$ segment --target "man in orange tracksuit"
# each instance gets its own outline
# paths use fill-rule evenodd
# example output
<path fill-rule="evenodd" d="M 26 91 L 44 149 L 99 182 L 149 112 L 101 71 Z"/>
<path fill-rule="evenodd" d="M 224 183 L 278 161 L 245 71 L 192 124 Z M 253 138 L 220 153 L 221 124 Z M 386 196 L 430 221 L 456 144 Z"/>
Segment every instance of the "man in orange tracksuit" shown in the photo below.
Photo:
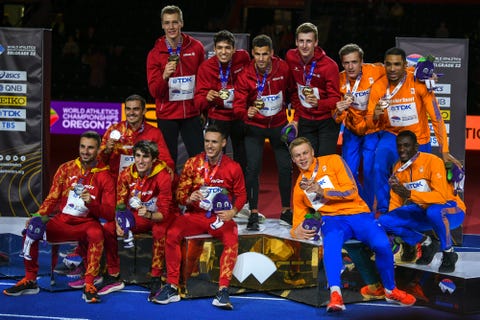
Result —
<path fill-rule="evenodd" d="M 293 225 L 290 234 L 296 239 L 311 239 L 316 231 L 303 228 L 302 223 L 306 214 L 312 209 L 322 214 L 322 224 L 321 229 L 323 237 L 324 253 L 324 263 L 326 275 L 331 294 L 327 311 L 340 311 L 345 310 L 341 293 L 342 247 L 345 241 L 354 238 L 368 245 L 375 253 L 376 257 L 375 262 L 384 286 L 386 300 L 404 305 L 412 305 L 416 301 L 414 297 L 396 288 L 394 278 L 393 253 L 386 233 L 376 222 L 366 203 L 359 196 L 355 182 L 348 167 L 340 156 L 334 154 L 315 158 L 313 149 L 308 139 L 301 137 L 291 142 L 289 148 L 292 159 L 301 172 L 294 187 L 293 198 Z"/>
<path fill-rule="evenodd" d="M 374 82 L 385 74 L 385 70 L 382 64 L 372 64 L 363 62 L 364 51 L 356 44 L 347 44 L 340 49 L 339 54 L 342 66 L 345 68 L 340 74 L 340 89 L 343 99 L 337 102 L 333 117 L 337 123 L 344 122 L 343 140 L 342 147 L 342 156 L 352 171 L 359 187 L 360 194 L 370 208 L 373 208 L 374 196 L 373 176 L 373 168 L 375 151 L 378 140 L 378 128 L 367 128 L 364 118 L 366 114 L 370 89 Z M 363 173 L 363 184 L 359 184 L 359 171 L 360 163 L 362 163 Z"/>
<path fill-rule="evenodd" d="M 372 87 L 370 94 L 366 119 L 368 127 L 383 130 L 379 132 L 380 139 L 376 148 L 374 169 L 375 179 L 375 193 L 377 204 L 376 212 L 381 213 L 388 212 L 389 200 L 389 190 L 388 179 L 391 173 L 391 169 L 398 158 L 395 139 L 396 135 L 402 130 L 411 130 L 417 137 L 420 151 L 431 152 L 429 118 L 432 124 L 444 161 L 459 162 L 449 152 L 446 129 L 434 93 L 428 90 L 424 84 L 414 80 L 414 74 L 406 70 L 407 63 L 405 51 L 399 48 L 390 48 L 385 55 L 385 62 L 386 76 L 378 80 Z"/>
<path fill-rule="evenodd" d="M 429 264 L 440 247 L 443 252 L 442 262 L 439 268 L 439 272 L 454 272 L 458 255 L 453 251 L 450 230 L 460 226 L 464 219 L 466 208 L 462 200 L 453 193 L 453 186 L 447 182 L 445 166 L 442 160 L 436 156 L 428 153 L 418 152 L 418 144 L 414 133 L 407 130 L 399 133 L 396 139 L 397 148 L 400 159 L 394 166 L 393 173 L 389 180 L 391 188 L 390 197 L 390 212 L 381 216 L 378 220 L 387 232 L 395 234 L 411 245 L 422 244 L 422 255 L 415 263 L 420 264 Z M 421 232 L 433 230 L 440 239 L 440 243 Z"/>

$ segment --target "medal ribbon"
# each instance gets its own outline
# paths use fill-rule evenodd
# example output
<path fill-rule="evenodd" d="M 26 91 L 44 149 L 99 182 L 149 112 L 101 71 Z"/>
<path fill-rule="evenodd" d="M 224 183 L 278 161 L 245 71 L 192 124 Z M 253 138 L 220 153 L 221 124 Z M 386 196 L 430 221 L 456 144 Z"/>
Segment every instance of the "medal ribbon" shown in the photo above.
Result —
<path fill-rule="evenodd" d="M 417 159 L 420 154 L 420 152 L 417 152 L 415 155 L 406 162 L 399 168 L 395 171 L 397 172 L 401 172 L 405 170 Z"/>
<path fill-rule="evenodd" d="M 261 99 L 264 89 L 266 81 L 266 79 L 268 75 L 268 68 L 264 73 L 262 81 L 260 84 L 259 74 L 258 76 L 258 72 L 256 69 L 257 83 L 257 99 Z"/>
<path fill-rule="evenodd" d="M 311 65 L 310 70 L 308 74 L 306 72 L 306 65 L 304 65 L 304 72 L 305 82 L 305 86 L 309 87 L 310 85 L 310 84 L 316 64 L 316 62 L 318 61 L 314 60 Z"/>
<path fill-rule="evenodd" d="M 232 61 L 230 60 L 228 64 L 224 75 L 222 65 L 220 61 L 219 62 L 219 75 L 221 83 L 222 89 L 225 89 L 227 85 L 231 67 Z"/>
<path fill-rule="evenodd" d="M 314 160 L 316 160 L 315 167 L 311 177 L 309 180 L 311 181 L 314 181 L 318 172 L 319 167 L 319 163 L 317 158 Z M 302 174 L 302 178 L 308 180 L 304 175 L 305 174 Z"/>
<path fill-rule="evenodd" d="M 406 75 L 404 75 L 400 82 L 397 84 L 392 93 L 390 93 L 390 87 L 388 84 L 387 86 L 386 95 L 385 93 L 385 98 L 389 100 L 400 90 L 404 83 L 406 79 Z"/>
<path fill-rule="evenodd" d="M 221 152 L 219 158 L 215 167 L 211 173 L 209 176 L 210 166 L 208 159 L 206 154 L 205 156 L 204 169 L 204 184 L 205 186 L 209 185 L 211 181 L 216 173 L 220 165 L 222 158 L 222 154 Z"/>
<path fill-rule="evenodd" d="M 180 57 L 180 53 L 183 40 L 183 37 L 180 37 L 180 39 L 178 43 L 176 48 L 176 52 L 175 54 L 179 57 Z M 173 54 L 173 50 L 172 47 L 167 39 L 165 38 L 166 45 L 170 56 L 174 55 Z"/>
<path fill-rule="evenodd" d="M 350 88 L 350 82 L 347 77 L 347 79 L 346 83 L 347 93 L 352 94 L 356 93 L 357 90 L 362 77 L 362 73 L 360 72 L 355 81 L 353 89 Z"/>
<path fill-rule="evenodd" d="M 141 197 L 141 191 L 148 177 L 148 175 L 145 175 L 142 179 L 139 175 L 136 181 L 134 189 L 134 196 L 139 198 L 140 200 L 139 193 Z"/>

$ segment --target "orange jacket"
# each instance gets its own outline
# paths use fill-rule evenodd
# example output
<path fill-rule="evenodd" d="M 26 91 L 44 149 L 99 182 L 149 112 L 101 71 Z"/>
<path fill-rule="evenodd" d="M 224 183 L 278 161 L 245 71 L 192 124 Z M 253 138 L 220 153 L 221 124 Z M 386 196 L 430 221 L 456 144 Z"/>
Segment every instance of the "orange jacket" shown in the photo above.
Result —
<path fill-rule="evenodd" d="M 345 126 L 354 133 L 360 136 L 378 131 L 378 128 L 368 128 L 364 119 L 367 111 L 368 102 L 371 88 L 374 82 L 385 75 L 385 69 L 383 65 L 378 64 L 362 63 L 362 76 L 354 94 L 355 98 L 355 103 L 345 111 L 340 113 L 337 109 L 334 110 L 333 117 L 338 124 L 344 121 Z M 346 86 L 347 77 L 345 71 L 341 71 L 340 74 L 340 90 L 342 97 L 347 93 L 347 84 Z M 350 80 L 350 90 L 352 90 L 355 84 L 355 80 Z"/>
<path fill-rule="evenodd" d="M 420 152 L 419 156 L 408 168 L 398 173 L 397 170 L 402 164 L 399 160 L 395 165 L 393 171 L 399 180 L 407 189 L 411 190 L 411 195 L 410 200 L 426 209 L 430 204 L 443 204 L 451 200 L 456 201 L 458 207 L 466 213 L 466 208 L 464 203 L 458 196 L 453 194 L 453 186 L 447 182 L 444 161 L 437 156 L 432 154 Z M 389 209 L 390 211 L 404 205 L 404 200 L 400 196 L 391 190 L 390 193 L 390 200 Z"/>
<path fill-rule="evenodd" d="M 318 161 L 318 171 L 315 180 L 323 185 L 324 192 L 324 196 L 322 200 L 323 205 L 317 211 L 322 215 L 352 215 L 370 211 L 363 199 L 359 196 L 357 186 L 349 168 L 341 157 L 336 154 L 317 157 L 316 159 L 307 171 L 301 172 L 295 184 L 293 192 L 293 220 L 291 232 L 293 237 L 293 230 L 303 222 L 305 215 L 313 207 L 305 192 L 298 186 L 303 176 L 308 179 L 311 178 L 316 166 L 316 161 Z"/>
<path fill-rule="evenodd" d="M 385 94 L 389 84 L 386 75 L 378 80 L 372 87 L 370 94 L 366 119 L 369 128 L 377 128 L 388 131 L 396 135 L 401 131 L 405 130 L 409 130 L 415 133 L 419 144 L 425 144 L 430 142 L 430 128 L 428 122 L 430 118 L 441 152 L 448 152 L 449 149 L 445 125 L 441 115 L 439 105 L 433 92 L 428 91 L 424 84 L 414 80 L 413 73 L 407 71 L 405 82 L 401 88 L 390 100 L 390 106 L 384 110 L 384 114 L 380 116 L 378 120 L 373 120 L 374 110 L 377 103 Z M 391 93 L 396 86 L 390 86 Z"/>

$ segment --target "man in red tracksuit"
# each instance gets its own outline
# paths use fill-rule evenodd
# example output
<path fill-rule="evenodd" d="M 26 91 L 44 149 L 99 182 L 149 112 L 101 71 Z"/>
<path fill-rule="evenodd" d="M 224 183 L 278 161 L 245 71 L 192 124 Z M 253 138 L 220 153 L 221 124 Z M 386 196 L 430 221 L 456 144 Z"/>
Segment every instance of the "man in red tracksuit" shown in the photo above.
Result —
<path fill-rule="evenodd" d="M 203 46 L 198 40 L 181 32 L 183 25 L 183 15 L 179 7 L 172 5 L 163 8 L 161 13 L 162 25 L 165 35 L 159 38 L 147 56 L 147 78 L 150 94 L 155 98 L 156 112 L 158 127 L 162 132 L 173 160 L 177 161 L 178 136 L 180 132 L 189 156 L 194 156 L 202 151 L 202 127 L 200 119 L 200 108 L 194 104 L 194 96 L 197 70 L 199 66 L 205 59 L 205 54 Z"/>
<path fill-rule="evenodd" d="M 182 215 L 177 216 L 167 231 L 166 245 L 167 283 L 153 298 L 153 302 L 160 304 L 167 304 L 171 302 L 178 302 L 180 298 L 178 291 L 180 279 L 180 267 L 182 258 L 181 245 L 184 237 L 207 233 L 221 240 L 224 246 L 220 261 L 220 268 L 219 289 L 212 303 L 213 305 L 223 309 L 233 309 L 229 299 L 228 288 L 236 261 L 238 253 L 238 232 L 237 225 L 233 219 L 238 210 L 245 204 L 246 196 L 244 178 L 239 164 L 223 154 L 222 150 L 226 144 L 225 134 L 217 127 L 213 125 L 206 128 L 204 140 L 205 151 L 194 157 L 188 159 L 182 172 L 176 195 L 177 201 L 181 204 L 186 206 L 186 212 Z M 202 205 L 206 200 L 215 198 L 217 194 L 226 193 L 232 205 L 232 209 L 226 209 L 212 213 Z M 222 226 L 215 225 L 217 218 L 223 222 Z"/>
<path fill-rule="evenodd" d="M 239 76 L 235 84 L 235 98 L 233 105 L 235 116 L 245 122 L 246 126 L 245 146 L 247 158 L 246 179 L 248 201 L 251 212 L 247 226 L 247 230 L 259 230 L 258 200 L 259 188 L 259 178 L 261 169 L 264 144 L 267 137 L 275 154 L 277 166 L 282 209 L 280 217 L 282 224 L 291 225 L 292 215 L 290 208 L 291 184 L 292 165 L 286 144 L 281 141 L 281 129 L 287 124 L 286 107 L 293 84 L 290 70 L 286 62 L 275 56 L 271 39 L 265 35 L 259 35 L 252 40 L 252 50 L 253 60 Z"/>
<path fill-rule="evenodd" d="M 318 31 L 316 26 L 308 22 L 299 26 L 296 31 L 296 49 L 289 50 L 286 55 L 286 60 L 292 72 L 293 77 L 296 83 L 296 89 L 292 93 L 292 105 L 295 109 L 294 119 L 293 123 L 298 126 L 298 135 L 308 138 L 314 148 L 316 156 L 336 153 L 337 143 L 340 125 L 335 122 L 332 117 L 332 112 L 336 107 L 336 102 L 340 100 L 339 81 L 339 70 L 335 61 L 326 55 L 323 49 L 318 46 Z"/>
<path fill-rule="evenodd" d="M 134 163 L 121 172 L 118 180 L 117 193 L 117 204 L 122 203 L 128 205 L 134 215 L 135 225 L 131 230 L 134 234 L 152 231 L 153 244 L 152 249 L 152 264 L 151 268 L 152 282 L 152 293 L 156 293 L 161 283 L 160 279 L 164 260 L 165 242 L 166 231 L 168 226 L 173 219 L 174 212 L 172 208 L 172 179 L 165 162 L 158 160 L 158 149 L 156 143 L 149 141 L 139 141 L 133 147 Z M 105 247 L 107 267 L 107 273 L 99 290 L 99 296 L 123 289 L 124 285 L 119 276 L 120 268 L 120 261 L 118 253 L 118 245 L 117 236 L 125 236 L 116 221 L 110 221 L 104 225 L 105 237 Z M 139 202 L 133 206 L 132 198 Z"/>
<path fill-rule="evenodd" d="M 145 99 L 139 95 L 134 94 L 126 98 L 125 103 L 125 110 L 126 120 L 109 126 L 103 137 L 99 154 L 101 160 L 106 164 L 108 164 L 113 175 L 117 177 L 122 170 L 134 162 L 134 158 L 132 150 L 134 144 L 139 141 L 144 140 L 154 141 L 157 144 L 159 152 L 159 159 L 165 161 L 168 166 L 173 170 L 175 170 L 174 162 L 171 157 L 169 150 L 166 144 L 161 131 L 157 128 L 149 124 L 145 121 L 146 105 Z"/>
<path fill-rule="evenodd" d="M 239 74 L 250 61 L 250 56 L 246 50 L 235 50 L 235 38 L 233 34 L 226 30 L 222 30 L 214 35 L 214 49 L 215 55 L 202 63 L 198 69 L 196 91 L 194 99 L 195 105 L 208 112 L 208 124 L 214 124 L 222 129 L 226 136 L 231 138 L 233 153 L 233 158 L 241 165 L 242 169 L 246 167 L 246 160 L 244 139 L 245 133 L 245 126 L 242 120 L 235 119 L 233 111 L 234 91 L 234 85 Z"/>
<path fill-rule="evenodd" d="M 115 208 L 115 185 L 107 167 L 100 165 L 97 159 L 101 138 L 96 132 L 88 131 L 81 135 L 79 146 L 79 158 L 72 160 L 61 165 L 56 172 L 49 194 L 40 207 L 38 213 L 44 222 L 48 220 L 46 228 L 46 237 L 48 241 L 53 242 L 78 241 L 82 240 L 86 242 L 88 246 L 86 257 L 85 285 L 82 298 L 89 303 L 100 302 L 94 282 L 94 278 L 99 274 L 101 256 L 103 251 L 104 239 L 102 227 L 99 221 L 100 217 L 113 221 Z M 3 293 L 10 296 L 17 296 L 25 294 L 37 294 L 39 290 L 36 280 L 39 268 L 38 263 L 38 240 L 32 244 L 30 253 L 33 260 L 24 260 L 26 273 L 24 278 L 12 287 L 4 290 Z M 62 210 L 49 219 L 48 216 L 54 214 L 57 209 Z"/>

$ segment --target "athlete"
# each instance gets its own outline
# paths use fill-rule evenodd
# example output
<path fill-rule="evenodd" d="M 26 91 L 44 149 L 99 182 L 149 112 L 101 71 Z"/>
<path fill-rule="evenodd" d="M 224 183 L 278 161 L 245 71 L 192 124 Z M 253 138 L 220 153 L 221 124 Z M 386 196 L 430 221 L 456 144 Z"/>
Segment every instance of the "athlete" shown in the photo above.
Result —
<path fill-rule="evenodd" d="M 159 128 L 162 132 L 173 160 L 177 162 L 178 137 L 180 132 L 189 157 L 201 152 L 202 136 L 202 127 L 200 117 L 200 108 L 194 104 L 194 96 L 197 70 L 199 66 L 205 59 L 205 54 L 203 46 L 199 41 L 181 31 L 183 24 L 183 15 L 180 8 L 172 4 L 163 8 L 161 12 L 162 27 L 165 35 L 156 40 L 154 47 L 147 56 L 147 78 L 150 94 L 155 98 L 157 122 Z"/>
<path fill-rule="evenodd" d="M 292 94 L 292 105 L 295 109 L 293 124 L 298 127 L 298 136 L 308 137 L 314 148 L 316 156 L 336 153 L 337 143 L 340 126 L 332 118 L 332 112 L 340 99 L 339 84 L 339 70 L 335 61 L 326 55 L 325 51 L 318 46 L 318 31 L 316 26 L 308 22 L 300 25 L 296 30 L 296 49 L 289 50 L 286 55 L 286 60 L 292 72 L 296 87 Z"/>
<path fill-rule="evenodd" d="M 186 206 L 185 214 L 178 216 L 167 231 L 166 250 L 167 272 L 167 283 L 153 298 L 153 302 L 160 304 L 166 304 L 180 300 L 178 289 L 180 282 L 180 268 L 182 256 L 181 247 L 184 237 L 207 233 L 223 242 L 224 248 L 220 260 L 220 268 L 219 289 L 212 303 L 214 306 L 224 309 L 234 309 L 229 299 L 228 288 L 236 261 L 238 253 L 238 233 L 237 226 L 233 219 L 239 208 L 242 208 L 246 200 L 246 194 L 243 174 L 239 164 L 223 154 L 222 150 L 226 143 L 225 135 L 215 126 L 210 126 L 205 129 L 204 144 L 205 151 L 194 157 L 188 159 L 182 172 L 176 196 L 179 203 Z M 203 205 L 217 193 L 227 193 L 233 208 L 214 212 Z M 218 219 L 224 223 L 220 226 L 212 226 Z"/>
<path fill-rule="evenodd" d="M 302 224 L 305 214 L 312 209 L 320 213 L 322 217 L 321 231 L 323 236 L 324 256 L 323 260 L 328 284 L 330 289 L 330 301 L 327 306 L 327 311 L 332 312 L 346 310 L 341 293 L 342 247 L 344 242 L 350 239 L 356 239 L 368 245 L 375 252 L 375 262 L 385 290 L 385 297 L 388 302 L 393 302 L 403 305 L 412 305 L 416 302 L 414 297 L 395 287 L 394 274 L 393 255 L 389 241 L 385 232 L 376 222 L 367 205 L 361 198 L 358 193 L 355 181 L 348 167 L 339 155 L 334 154 L 315 158 L 313 148 L 307 138 L 301 137 L 291 142 L 289 147 L 292 159 L 299 169 L 300 173 L 294 187 L 293 198 L 293 205 L 294 213 L 291 234 L 296 239 L 310 239 L 316 231 L 303 228 Z"/>
<path fill-rule="evenodd" d="M 429 264 L 438 250 L 442 250 L 442 261 L 438 272 L 454 272 L 458 254 L 453 251 L 450 230 L 458 227 L 463 222 L 466 210 L 465 205 L 458 195 L 454 194 L 452 185 L 447 182 L 445 165 L 441 159 L 435 155 L 418 151 L 418 143 L 415 135 L 412 131 L 406 130 L 399 133 L 396 138 L 397 149 L 400 159 L 395 165 L 389 183 L 391 188 L 389 212 L 380 216 L 378 220 L 387 232 L 400 237 L 406 242 L 412 246 L 420 242 L 422 255 L 415 263 L 422 265 Z M 440 239 L 440 243 L 423 232 L 433 230 Z"/>
<path fill-rule="evenodd" d="M 110 221 L 114 219 L 115 205 L 115 185 L 108 168 L 97 161 L 101 138 L 99 134 L 90 130 L 81 135 L 79 145 L 79 158 L 62 164 L 56 172 L 48 195 L 41 205 L 37 214 L 42 217 L 42 221 L 46 221 L 46 237 L 49 242 L 83 241 L 87 242 L 86 261 L 86 269 L 83 281 L 84 288 L 82 298 L 88 303 L 101 302 L 93 281 L 99 275 L 100 267 L 100 260 L 103 252 L 104 242 L 102 227 L 99 221 L 100 216 Z M 36 280 L 39 268 L 38 261 L 38 241 L 34 241 L 30 250 L 31 260 L 24 259 L 26 273 L 24 278 L 12 287 L 5 289 L 3 293 L 10 296 L 17 296 L 25 294 L 37 294 L 39 290 Z M 60 212 L 56 212 L 56 208 L 61 208 Z"/>

